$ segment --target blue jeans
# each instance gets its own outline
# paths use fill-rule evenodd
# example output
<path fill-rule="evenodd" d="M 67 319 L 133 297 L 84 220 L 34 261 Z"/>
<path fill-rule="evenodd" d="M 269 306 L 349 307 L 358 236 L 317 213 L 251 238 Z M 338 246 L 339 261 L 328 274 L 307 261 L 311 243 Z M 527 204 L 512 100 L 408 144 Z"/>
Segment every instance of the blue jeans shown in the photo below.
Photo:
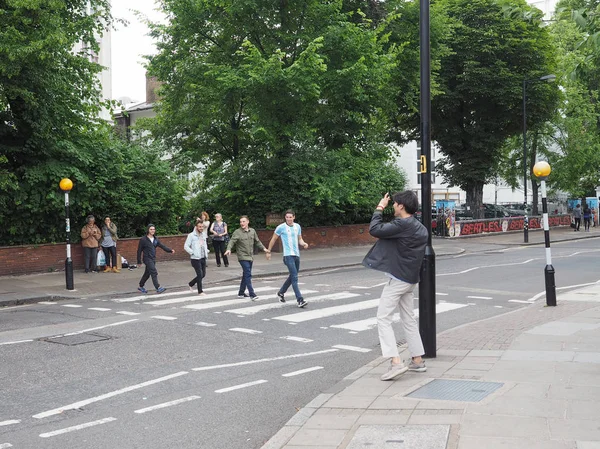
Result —
<path fill-rule="evenodd" d="M 284 264 L 287 266 L 289 273 L 288 277 L 278 292 L 283 294 L 287 291 L 291 284 L 294 291 L 297 301 L 299 302 L 303 299 L 300 291 L 298 285 L 298 274 L 300 267 L 300 256 L 284 256 L 283 259 Z"/>
<path fill-rule="evenodd" d="M 251 297 L 256 296 L 251 282 L 252 276 L 252 268 L 253 262 L 251 261 L 240 260 L 239 262 L 243 270 L 242 279 L 240 285 L 239 291 L 239 295 L 243 295 L 248 288 L 248 293 Z"/>

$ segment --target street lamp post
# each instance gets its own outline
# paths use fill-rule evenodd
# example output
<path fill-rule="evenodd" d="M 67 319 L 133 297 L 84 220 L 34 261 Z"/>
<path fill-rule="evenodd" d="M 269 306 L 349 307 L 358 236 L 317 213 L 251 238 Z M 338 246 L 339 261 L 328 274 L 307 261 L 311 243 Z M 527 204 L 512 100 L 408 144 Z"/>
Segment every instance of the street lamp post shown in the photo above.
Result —
<path fill-rule="evenodd" d="M 545 242 L 546 258 L 546 265 L 544 270 L 545 278 L 546 302 L 547 306 L 556 306 L 556 296 L 555 275 L 555 271 L 552 265 L 549 232 L 549 223 L 547 205 L 546 182 L 545 182 L 551 171 L 550 165 L 544 161 L 539 161 L 534 165 L 533 170 L 534 175 L 541 181 L 542 207 L 543 215 L 543 221 Z"/>
<path fill-rule="evenodd" d="M 432 244 L 431 185 L 431 130 L 430 126 L 431 118 L 430 71 L 430 7 L 429 0 L 420 0 L 420 119 L 421 141 L 421 187 L 422 221 L 428 232 L 428 239 L 425 251 L 425 256 L 421 267 L 419 289 L 419 328 L 426 357 L 436 358 L 436 300 L 435 255 Z"/>
<path fill-rule="evenodd" d="M 69 200 L 69 193 L 73 187 L 73 183 L 69 178 L 64 178 L 60 181 L 59 185 L 65 196 L 66 238 L 66 248 L 67 258 L 65 264 L 66 290 L 74 290 L 74 286 L 73 267 L 71 255 L 70 234 Z"/>
<path fill-rule="evenodd" d="M 527 99 L 526 94 L 527 84 L 529 83 L 542 81 L 551 82 L 555 80 L 556 76 L 552 74 L 533 79 L 524 79 L 523 82 L 522 92 L 523 114 L 523 170 L 524 192 L 524 203 L 525 209 L 524 214 L 524 224 L 523 228 L 524 232 L 524 243 L 528 243 L 528 224 L 527 207 L 528 203 L 527 186 L 527 174 L 528 170 L 527 165 L 527 147 L 526 136 L 527 132 L 526 111 L 526 101 Z"/>

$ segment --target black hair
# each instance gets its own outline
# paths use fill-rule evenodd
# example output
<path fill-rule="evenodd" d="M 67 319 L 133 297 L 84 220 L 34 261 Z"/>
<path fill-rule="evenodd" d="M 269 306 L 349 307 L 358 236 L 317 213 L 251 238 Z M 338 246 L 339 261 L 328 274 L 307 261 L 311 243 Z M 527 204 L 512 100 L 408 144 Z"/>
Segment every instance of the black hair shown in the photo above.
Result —
<path fill-rule="evenodd" d="M 397 203 L 403 205 L 407 213 L 411 215 L 418 211 L 419 205 L 418 198 L 414 192 L 410 191 L 404 191 L 402 192 L 398 192 L 393 195 L 393 201 Z"/>

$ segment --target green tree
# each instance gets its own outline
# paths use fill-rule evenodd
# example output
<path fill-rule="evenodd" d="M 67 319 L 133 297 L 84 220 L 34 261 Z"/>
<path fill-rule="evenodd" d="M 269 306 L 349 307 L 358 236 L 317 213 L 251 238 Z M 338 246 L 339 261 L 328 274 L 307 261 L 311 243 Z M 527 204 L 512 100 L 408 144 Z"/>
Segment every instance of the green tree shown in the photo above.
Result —
<path fill-rule="evenodd" d="M 481 213 L 483 185 L 498 174 L 503 145 L 508 137 L 518 134 L 522 129 L 522 85 L 523 79 L 534 79 L 552 72 L 555 68 L 555 55 L 548 29 L 542 25 L 542 13 L 526 4 L 524 0 L 441 0 L 442 4 L 451 20 L 452 34 L 447 44 L 453 53 L 442 57 L 439 81 L 442 92 L 432 100 L 432 137 L 444 155 L 437 168 L 449 183 L 463 188 L 467 194 L 467 202 L 476 213 Z M 549 119 L 555 110 L 558 98 L 557 88 L 544 83 L 528 87 L 528 127 L 532 130 Z"/>

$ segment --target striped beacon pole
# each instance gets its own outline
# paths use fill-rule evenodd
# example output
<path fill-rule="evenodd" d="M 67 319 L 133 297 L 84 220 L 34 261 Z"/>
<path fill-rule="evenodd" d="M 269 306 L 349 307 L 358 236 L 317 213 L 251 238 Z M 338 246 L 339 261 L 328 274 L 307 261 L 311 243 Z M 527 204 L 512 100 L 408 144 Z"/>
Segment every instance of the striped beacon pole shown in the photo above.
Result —
<path fill-rule="evenodd" d="M 66 289 L 69 290 L 74 290 L 74 284 L 73 267 L 71 255 L 70 232 L 69 202 L 69 193 L 73 187 L 73 182 L 68 178 L 63 178 L 59 184 L 60 189 L 64 192 L 65 200 L 65 218 L 66 240 L 66 248 L 67 258 L 65 262 L 65 267 Z"/>
<path fill-rule="evenodd" d="M 557 306 L 556 297 L 555 271 L 552 265 L 550 243 L 549 224 L 547 204 L 546 180 L 551 172 L 551 167 L 546 161 L 538 161 L 533 168 L 533 173 L 541 182 L 542 207 L 543 213 L 543 222 L 545 242 L 546 260 L 546 265 L 544 270 L 545 278 L 546 302 L 547 306 Z"/>

